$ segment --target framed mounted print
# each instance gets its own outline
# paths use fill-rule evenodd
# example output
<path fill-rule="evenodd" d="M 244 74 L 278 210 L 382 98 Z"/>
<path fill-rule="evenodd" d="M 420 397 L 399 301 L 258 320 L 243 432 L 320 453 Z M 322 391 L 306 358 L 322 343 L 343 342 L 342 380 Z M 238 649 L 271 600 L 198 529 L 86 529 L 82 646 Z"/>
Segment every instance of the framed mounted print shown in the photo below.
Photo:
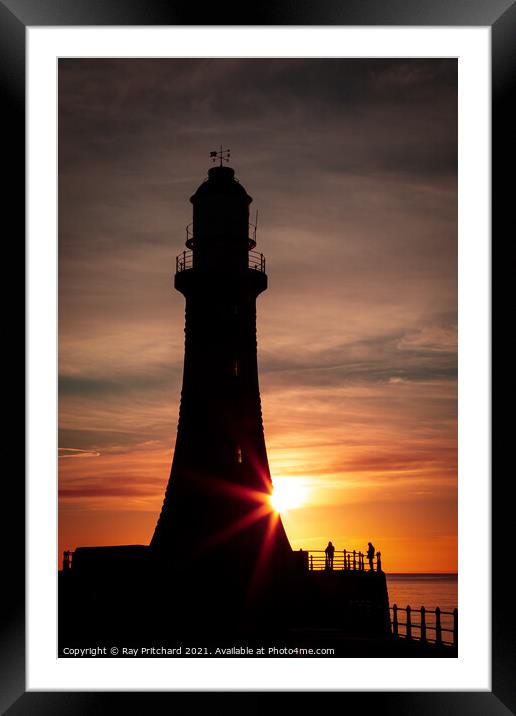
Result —
<path fill-rule="evenodd" d="M 493 624 L 491 620 L 489 289 L 490 94 L 503 103 L 505 37 L 514 9 L 453 19 L 428 5 L 429 16 L 415 23 L 410 8 L 400 6 L 395 17 L 330 14 L 329 5 L 303 20 L 295 15 L 232 26 L 190 26 L 186 12 L 179 22 L 150 5 L 144 24 L 136 11 L 116 20 L 109 4 L 95 23 L 71 5 L 57 27 L 54 7 L 7 14 L 20 42 L 10 52 L 13 127 L 17 127 L 15 77 L 27 38 L 28 419 L 26 672 L 6 673 L 11 713 L 63 713 L 72 698 L 92 709 L 107 699 L 94 691 L 146 692 L 130 698 L 174 699 L 181 691 L 340 691 L 343 699 L 367 698 L 393 713 L 407 713 L 421 702 L 482 714 L 513 706 L 510 646 L 496 629 L 496 548 L 493 554 Z"/>

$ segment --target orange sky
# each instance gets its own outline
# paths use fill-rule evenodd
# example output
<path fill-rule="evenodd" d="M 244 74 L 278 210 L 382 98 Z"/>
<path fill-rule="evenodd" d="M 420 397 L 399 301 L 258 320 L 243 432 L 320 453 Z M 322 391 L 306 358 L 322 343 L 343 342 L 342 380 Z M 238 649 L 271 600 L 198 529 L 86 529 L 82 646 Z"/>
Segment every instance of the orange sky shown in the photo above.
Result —
<path fill-rule="evenodd" d="M 59 428 L 59 550 L 89 545 L 149 543 L 159 513 L 173 455 L 183 357 L 184 298 L 172 289 L 174 258 L 183 248 L 184 226 L 191 221 L 190 196 L 205 176 L 209 151 L 223 142 L 231 145 L 236 172 L 260 212 L 257 249 L 266 255 L 270 289 L 258 299 L 258 351 L 264 424 L 272 479 L 290 477 L 303 487 L 306 503 L 282 516 L 293 548 L 322 549 L 330 538 L 337 548 L 365 549 L 370 539 L 381 552 L 385 571 L 457 571 L 456 192 L 456 61 L 69 60 L 59 63 Z"/>

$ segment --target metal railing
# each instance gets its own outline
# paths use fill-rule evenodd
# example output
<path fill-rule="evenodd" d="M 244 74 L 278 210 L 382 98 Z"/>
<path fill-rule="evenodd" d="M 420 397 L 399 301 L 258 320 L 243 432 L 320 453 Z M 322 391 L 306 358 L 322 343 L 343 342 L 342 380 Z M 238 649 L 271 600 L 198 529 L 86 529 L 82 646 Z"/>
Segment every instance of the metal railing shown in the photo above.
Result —
<path fill-rule="evenodd" d="M 193 225 L 191 222 L 190 224 L 186 226 L 186 246 L 190 249 L 194 248 L 193 247 L 194 240 L 193 231 Z"/>
<path fill-rule="evenodd" d="M 249 250 L 255 249 L 256 244 L 256 239 L 257 227 L 255 224 L 249 223 L 248 226 L 248 234 Z M 186 244 L 189 249 L 193 249 L 194 243 L 193 223 L 191 223 L 186 226 Z"/>
<path fill-rule="evenodd" d="M 185 250 L 176 257 L 176 274 L 193 268 L 193 251 L 189 250 Z M 261 253 L 254 251 L 249 251 L 248 256 L 248 268 L 264 273 L 266 269 L 266 263 L 265 256 Z"/>
<path fill-rule="evenodd" d="M 438 606 L 435 610 L 422 608 L 413 610 L 408 604 L 406 608 L 399 607 L 395 604 L 389 609 L 392 613 L 391 626 L 393 638 L 403 638 L 409 640 L 416 640 L 422 643 L 433 643 L 439 645 L 449 645 L 458 646 L 458 610 L 448 611 L 441 610 Z M 399 612 L 405 612 L 405 621 L 399 621 Z M 444 638 L 443 633 L 452 635 L 451 638 Z"/>
<path fill-rule="evenodd" d="M 248 229 L 249 249 L 251 250 L 255 248 L 256 244 L 256 237 L 257 227 L 255 224 L 249 223 L 248 225 Z"/>
<path fill-rule="evenodd" d="M 70 570 L 72 566 L 73 554 L 71 550 L 64 550 L 63 555 L 63 561 L 62 565 L 63 571 L 68 571 Z"/>
<path fill-rule="evenodd" d="M 308 561 L 308 570 L 313 571 L 329 570 L 332 571 L 382 571 L 381 553 L 377 552 L 373 558 L 369 559 L 365 554 L 360 551 L 354 550 L 335 550 L 332 557 L 324 550 L 311 550 L 306 552 Z"/>
<path fill-rule="evenodd" d="M 184 251 L 176 257 L 176 274 L 189 269 L 193 268 L 193 252 L 190 250 Z"/>
<path fill-rule="evenodd" d="M 249 251 L 248 266 L 251 269 L 257 270 L 261 272 L 265 272 L 265 258 L 263 254 L 255 251 Z"/>

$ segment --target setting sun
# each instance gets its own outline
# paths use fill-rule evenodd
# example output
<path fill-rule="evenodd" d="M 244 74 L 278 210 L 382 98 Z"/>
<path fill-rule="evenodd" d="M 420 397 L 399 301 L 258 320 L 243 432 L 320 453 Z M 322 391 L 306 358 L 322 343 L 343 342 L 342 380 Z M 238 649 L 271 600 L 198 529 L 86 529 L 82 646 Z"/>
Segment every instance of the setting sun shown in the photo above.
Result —
<path fill-rule="evenodd" d="M 300 507 L 307 502 L 308 489 L 299 478 L 287 477 L 273 479 L 273 492 L 271 496 L 270 501 L 274 509 L 280 513 L 284 513 L 291 509 Z"/>

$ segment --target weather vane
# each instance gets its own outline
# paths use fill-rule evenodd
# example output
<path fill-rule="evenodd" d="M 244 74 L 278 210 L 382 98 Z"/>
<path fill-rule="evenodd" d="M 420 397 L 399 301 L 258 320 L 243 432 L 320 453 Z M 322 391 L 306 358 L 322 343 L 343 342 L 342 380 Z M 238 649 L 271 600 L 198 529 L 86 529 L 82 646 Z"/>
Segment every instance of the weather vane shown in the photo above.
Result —
<path fill-rule="evenodd" d="M 220 166 L 222 166 L 224 161 L 229 162 L 230 154 L 230 149 L 223 149 L 221 144 L 219 151 L 210 151 L 210 157 L 213 162 L 220 161 Z"/>

